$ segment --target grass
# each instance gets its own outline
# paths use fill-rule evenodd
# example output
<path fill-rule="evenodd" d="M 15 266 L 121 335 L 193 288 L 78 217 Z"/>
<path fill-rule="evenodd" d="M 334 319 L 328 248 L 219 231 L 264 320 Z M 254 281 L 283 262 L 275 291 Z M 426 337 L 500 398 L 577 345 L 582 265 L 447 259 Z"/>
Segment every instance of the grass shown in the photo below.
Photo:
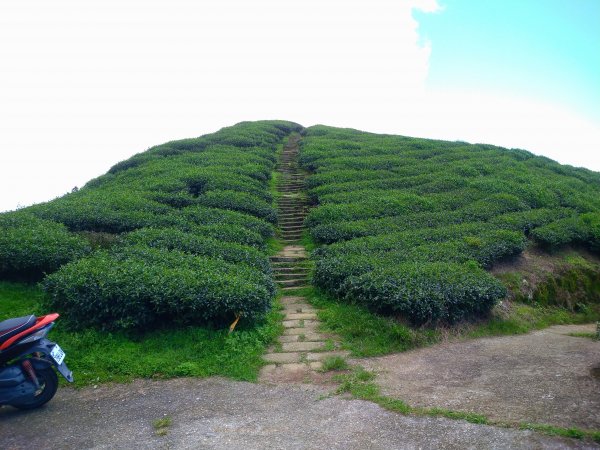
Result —
<path fill-rule="evenodd" d="M 302 234 L 301 240 L 300 241 L 300 245 L 304 246 L 307 252 L 308 254 L 317 248 L 318 248 L 318 245 L 314 240 L 311 235 L 309 230 L 305 229 Z"/>
<path fill-rule="evenodd" d="M 158 436 L 164 436 L 168 433 L 168 429 L 172 424 L 172 418 L 168 416 L 163 418 L 155 420 L 153 423 L 153 426 L 155 430 L 155 434 Z"/>
<path fill-rule="evenodd" d="M 285 245 L 280 239 L 275 238 L 271 238 L 266 241 L 266 251 L 267 255 L 272 256 L 276 255 L 278 253 L 283 249 Z"/>
<path fill-rule="evenodd" d="M 91 330 L 73 332 L 62 328 L 60 318 L 48 337 L 59 344 L 67 354 L 66 362 L 74 373 L 76 385 L 81 386 L 106 382 L 128 382 L 135 378 L 153 378 L 157 379 L 187 376 L 200 377 L 219 375 L 239 380 L 255 381 L 263 363 L 261 358 L 266 348 L 281 333 L 280 312 L 275 307 L 265 322 L 252 329 L 245 329 L 242 321 L 231 335 L 225 330 L 214 330 L 204 327 L 191 327 L 175 330 L 170 329 L 158 330 L 141 334 L 113 333 Z M 18 283 L 0 282 L 0 320 L 30 314 L 43 314 L 40 303 L 44 293 L 37 287 Z"/>
<path fill-rule="evenodd" d="M 305 295 L 310 303 L 319 309 L 318 316 L 325 330 L 336 334 L 343 349 L 350 350 L 353 356 L 362 357 L 376 356 L 405 351 L 434 344 L 443 340 L 454 340 L 506 335 L 517 335 L 559 324 L 587 323 L 595 321 L 600 317 L 600 308 L 591 306 L 582 312 L 575 313 L 556 306 L 536 306 L 512 303 L 509 308 L 502 308 L 502 313 L 497 312 L 491 318 L 477 322 L 464 323 L 449 327 L 440 327 L 433 329 L 424 327 L 418 328 L 410 327 L 394 319 L 373 314 L 364 307 L 336 300 L 322 291 L 314 288 L 295 291 L 295 295 Z"/>
<path fill-rule="evenodd" d="M 493 421 L 484 415 L 472 412 L 456 411 L 443 408 L 432 408 L 414 407 L 401 400 L 382 395 L 379 387 L 373 381 L 375 374 L 359 366 L 355 366 L 350 373 L 338 375 L 334 379 L 340 384 L 335 393 L 339 395 L 346 394 L 354 398 L 373 402 L 388 410 L 407 415 L 442 417 L 455 420 L 463 420 L 474 424 L 498 426 L 505 428 L 514 428 L 524 430 L 532 430 L 546 435 L 580 439 L 588 439 L 600 443 L 600 431 L 594 430 L 582 430 L 578 428 L 566 428 L 543 424 L 535 424 L 522 422 L 518 423 L 508 423 L 500 421 Z"/>
<path fill-rule="evenodd" d="M 568 333 L 569 336 L 576 337 L 587 338 L 595 340 L 598 340 L 598 336 L 596 333 L 588 332 L 576 332 L 572 333 Z"/>
<path fill-rule="evenodd" d="M 343 357 L 337 356 L 330 356 L 323 359 L 322 364 L 321 371 L 325 372 L 332 371 L 337 371 L 346 370 L 350 367 L 347 362 Z"/>

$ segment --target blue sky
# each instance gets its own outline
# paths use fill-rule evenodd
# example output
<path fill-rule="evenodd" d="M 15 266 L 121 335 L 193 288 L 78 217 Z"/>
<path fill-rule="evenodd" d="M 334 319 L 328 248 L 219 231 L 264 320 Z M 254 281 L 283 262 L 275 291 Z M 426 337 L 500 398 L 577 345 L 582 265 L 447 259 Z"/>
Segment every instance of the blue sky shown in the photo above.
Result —
<path fill-rule="evenodd" d="M 595 120 L 600 122 L 600 0 L 505 0 L 499 1 L 439 0 L 440 11 L 433 13 L 414 12 L 421 39 L 430 43 L 431 49 L 428 85 L 440 89 L 467 87 L 474 90 L 483 90 L 558 102 Z"/>

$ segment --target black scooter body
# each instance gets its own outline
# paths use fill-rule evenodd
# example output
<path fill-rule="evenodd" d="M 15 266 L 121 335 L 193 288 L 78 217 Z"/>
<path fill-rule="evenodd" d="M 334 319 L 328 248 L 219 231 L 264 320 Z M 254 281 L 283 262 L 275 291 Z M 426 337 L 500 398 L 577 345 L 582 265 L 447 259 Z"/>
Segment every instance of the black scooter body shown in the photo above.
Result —
<path fill-rule="evenodd" d="M 25 397 L 29 397 L 34 395 L 36 391 L 36 387 L 33 382 L 29 379 L 23 371 L 20 362 L 18 362 L 0 369 L 0 404 L 10 404 Z M 28 358 L 35 370 L 44 369 L 53 366 L 49 361 L 37 358 Z"/>
<path fill-rule="evenodd" d="M 0 352 L 0 405 L 11 405 L 27 409 L 39 406 L 50 400 L 56 391 L 57 379 L 52 366 L 68 381 L 73 382 L 72 373 L 63 360 L 59 365 L 51 355 L 54 348 L 57 344 L 45 338 L 45 334 L 49 331 L 53 324 L 53 322 L 41 328 L 33 328 L 31 333 L 23 335 L 22 340 L 26 340 L 27 336 L 36 332 L 43 332 L 39 338 L 29 342 L 21 342 L 17 341 Z M 45 372 L 47 377 L 50 370 L 51 393 L 44 394 L 44 401 L 40 400 L 40 391 L 45 388 L 36 378 L 36 373 L 40 376 Z"/>

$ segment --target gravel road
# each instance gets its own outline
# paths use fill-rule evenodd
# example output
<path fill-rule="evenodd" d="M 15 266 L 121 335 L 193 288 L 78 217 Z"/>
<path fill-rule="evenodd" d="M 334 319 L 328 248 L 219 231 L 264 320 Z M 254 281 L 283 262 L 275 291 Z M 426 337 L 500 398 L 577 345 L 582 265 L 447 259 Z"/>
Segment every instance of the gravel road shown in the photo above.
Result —
<path fill-rule="evenodd" d="M 533 432 L 484 426 L 448 419 L 404 416 L 386 411 L 372 403 L 335 397 L 322 399 L 327 389 L 310 385 L 272 385 L 235 382 L 218 378 L 204 379 L 180 379 L 165 381 L 138 380 L 130 384 L 110 385 L 81 389 L 62 388 L 47 406 L 35 411 L 21 412 L 8 407 L 0 409 L 0 448 L 5 450 L 22 449 L 246 449 L 470 449 L 594 448 L 592 444 L 548 437 Z M 152 422 L 163 417 L 172 417 L 172 423 L 165 436 L 157 436 Z"/>

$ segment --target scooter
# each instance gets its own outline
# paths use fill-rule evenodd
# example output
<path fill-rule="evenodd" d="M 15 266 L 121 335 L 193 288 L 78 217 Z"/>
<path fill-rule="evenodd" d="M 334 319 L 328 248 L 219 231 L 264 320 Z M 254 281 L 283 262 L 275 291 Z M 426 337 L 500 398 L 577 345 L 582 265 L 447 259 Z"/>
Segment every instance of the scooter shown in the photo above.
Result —
<path fill-rule="evenodd" d="M 68 369 L 64 361 L 65 353 L 57 344 L 48 340 L 46 336 L 52 327 L 59 314 L 54 313 L 37 318 L 33 315 L 10 319 L 0 322 L 0 405 L 9 405 L 21 409 L 33 409 L 43 405 L 52 399 L 58 389 L 58 377 L 52 366 L 69 382 L 73 382 L 72 372 Z"/>

